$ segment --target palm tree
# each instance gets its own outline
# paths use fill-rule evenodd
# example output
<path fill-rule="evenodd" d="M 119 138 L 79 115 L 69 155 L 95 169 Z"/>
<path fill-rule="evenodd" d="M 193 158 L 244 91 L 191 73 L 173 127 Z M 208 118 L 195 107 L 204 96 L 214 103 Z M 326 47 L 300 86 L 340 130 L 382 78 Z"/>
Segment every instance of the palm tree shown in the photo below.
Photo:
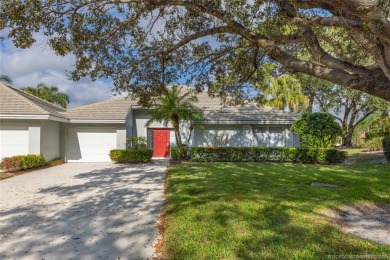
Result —
<path fill-rule="evenodd" d="M 186 91 L 181 87 L 176 85 L 167 89 L 166 93 L 156 98 L 156 104 L 153 108 L 149 109 L 147 113 L 151 115 L 150 119 L 147 123 L 148 126 L 153 122 L 163 122 L 165 126 L 171 123 L 174 129 L 175 133 L 175 137 L 179 155 L 181 158 L 183 155 L 183 145 L 179 128 L 180 122 L 185 121 L 190 121 L 191 123 L 190 130 L 192 130 L 192 122 L 195 120 L 199 120 L 202 118 L 202 114 L 193 107 L 195 106 L 192 104 L 198 100 L 192 91 Z"/>
<path fill-rule="evenodd" d="M 12 85 L 13 83 L 12 78 L 7 75 L 0 75 L 0 81 L 6 83 L 10 84 Z"/>
<path fill-rule="evenodd" d="M 300 83 L 297 79 L 289 75 L 284 75 L 277 78 L 272 78 L 268 87 L 264 90 L 263 95 L 268 99 L 264 104 L 283 110 L 287 108 L 293 112 L 301 112 L 305 110 L 309 104 L 308 98 L 303 94 Z"/>
<path fill-rule="evenodd" d="M 67 94 L 59 92 L 59 91 L 58 87 L 54 86 L 48 86 L 44 83 L 40 83 L 35 87 L 29 87 L 23 88 L 21 89 L 31 94 L 47 101 L 56 105 L 59 105 L 60 107 L 67 108 L 67 106 L 69 102 L 69 97 Z"/>

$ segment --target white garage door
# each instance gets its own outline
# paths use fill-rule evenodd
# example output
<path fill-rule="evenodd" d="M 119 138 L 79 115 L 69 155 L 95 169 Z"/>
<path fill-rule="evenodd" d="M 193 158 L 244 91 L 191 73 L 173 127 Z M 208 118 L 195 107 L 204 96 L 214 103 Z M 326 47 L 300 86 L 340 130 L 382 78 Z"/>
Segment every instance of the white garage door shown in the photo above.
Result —
<path fill-rule="evenodd" d="M 0 124 L 0 158 L 12 156 L 17 155 L 23 155 L 28 154 L 28 141 L 29 133 L 27 125 L 13 124 Z"/>
<path fill-rule="evenodd" d="M 116 148 L 116 129 L 98 128 L 69 128 L 68 131 L 68 146 L 67 158 L 68 162 L 110 162 L 109 151 Z"/>

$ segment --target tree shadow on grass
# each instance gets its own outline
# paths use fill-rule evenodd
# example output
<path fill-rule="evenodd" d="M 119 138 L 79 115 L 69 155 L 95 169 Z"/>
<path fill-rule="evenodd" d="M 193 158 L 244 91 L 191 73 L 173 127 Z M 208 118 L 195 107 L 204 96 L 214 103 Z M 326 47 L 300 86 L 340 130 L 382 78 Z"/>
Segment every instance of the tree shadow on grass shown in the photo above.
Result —
<path fill-rule="evenodd" d="M 17 205 L 4 209 L 0 214 L 0 246 L 0 258 L 12 258 L 19 259 L 23 257 L 33 259 L 43 258 L 50 259 L 95 259 L 102 258 L 143 259 L 151 256 L 153 252 L 158 233 L 155 225 L 162 206 L 163 173 L 161 168 L 150 165 L 128 167 L 124 165 L 117 166 L 86 172 L 82 172 L 73 176 L 72 180 L 66 184 L 54 185 L 40 189 L 37 193 L 37 200 L 25 205 Z"/>
<path fill-rule="evenodd" d="M 168 236 L 166 248 L 174 258 L 183 255 L 199 259 L 216 258 L 265 259 L 286 258 L 325 258 L 329 255 L 364 254 L 375 252 L 382 252 L 390 254 L 390 247 L 383 247 L 345 235 L 318 215 L 322 208 L 334 208 L 343 204 L 351 204 L 362 201 L 384 202 L 390 200 L 389 167 L 384 165 L 371 165 L 364 168 L 353 166 L 324 166 L 258 163 L 198 163 L 175 167 L 169 171 L 168 216 L 173 222 L 168 224 L 167 232 Z M 322 182 L 340 185 L 341 189 L 330 189 L 310 186 L 310 182 Z M 181 232 L 190 232 L 189 239 L 184 242 L 172 237 Z M 185 229 L 186 223 L 192 226 L 191 230 Z M 181 219 L 187 218 L 186 222 Z"/>

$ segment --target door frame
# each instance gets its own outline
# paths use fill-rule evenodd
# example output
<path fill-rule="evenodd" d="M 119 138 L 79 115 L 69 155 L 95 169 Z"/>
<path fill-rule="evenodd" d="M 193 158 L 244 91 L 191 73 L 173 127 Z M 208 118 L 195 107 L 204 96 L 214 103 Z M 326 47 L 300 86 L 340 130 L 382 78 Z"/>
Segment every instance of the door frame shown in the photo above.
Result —
<path fill-rule="evenodd" d="M 154 130 L 165 130 L 169 131 L 169 133 L 168 138 L 169 136 L 168 145 L 168 156 L 166 157 L 154 157 L 154 155 L 153 156 L 153 158 L 169 158 L 170 156 L 171 141 L 170 138 L 171 130 L 173 130 L 173 128 L 163 127 L 149 127 L 148 126 L 147 131 L 149 130 L 153 130 L 153 145 L 152 150 L 153 148 L 153 154 L 154 154 Z M 148 140 L 147 140 L 148 142 L 150 141 Z M 148 136 L 147 137 L 148 139 Z"/>

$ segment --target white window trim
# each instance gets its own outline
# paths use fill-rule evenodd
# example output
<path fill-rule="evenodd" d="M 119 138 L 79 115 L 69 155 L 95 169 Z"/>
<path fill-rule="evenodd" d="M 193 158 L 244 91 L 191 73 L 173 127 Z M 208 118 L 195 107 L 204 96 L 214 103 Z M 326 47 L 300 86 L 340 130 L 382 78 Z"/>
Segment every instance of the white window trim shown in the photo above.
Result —
<path fill-rule="evenodd" d="M 282 128 L 282 133 L 283 131 L 282 138 L 282 146 L 279 147 L 285 147 L 287 138 L 287 133 L 286 128 L 285 126 L 281 126 L 275 125 L 276 126 L 262 125 L 254 125 L 253 128 L 254 131 L 257 127 L 264 127 L 266 130 L 266 138 L 267 140 L 266 147 L 271 147 L 270 144 L 270 128 L 275 127 L 275 128 L 277 127 Z M 256 140 L 256 144 L 259 145 L 256 133 L 254 133 L 254 136 Z M 277 145 L 276 147 L 278 147 Z"/>

